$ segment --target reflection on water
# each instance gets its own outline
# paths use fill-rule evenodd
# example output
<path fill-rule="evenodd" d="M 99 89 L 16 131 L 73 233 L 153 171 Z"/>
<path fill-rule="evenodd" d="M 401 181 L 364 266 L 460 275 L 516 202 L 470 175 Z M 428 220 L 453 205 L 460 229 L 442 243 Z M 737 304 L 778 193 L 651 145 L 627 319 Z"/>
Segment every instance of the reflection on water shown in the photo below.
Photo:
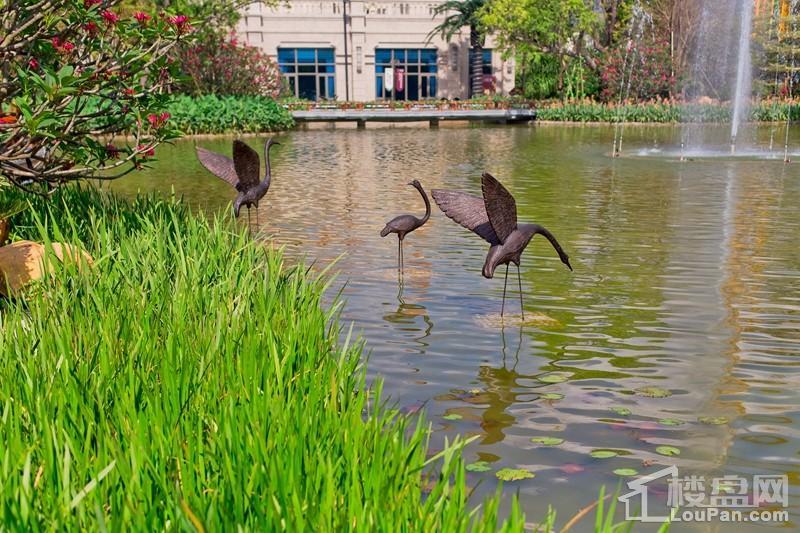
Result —
<path fill-rule="evenodd" d="M 537 473 L 536 478 L 507 484 L 510 491 L 518 490 L 530 517 L 541 516 L 552 503 L 564 519 L 595 498 L 601 484 L 617 486 L 616 468 L 633 468 L 645 474 L 675 463 L 686 473 L 785 473 L 800 487 L 800 360 L 800 167 L 776 161 L 721 160 L 678 163 L 656 158 L 611 158 L 606 155 L 614 130 L 603 127 L 527 127 L 351 130 L 295 132 L 279 136 L 282 145 L 273 151 L 273 185 L 258 212 L 257 235 L 271 236 L 292 255 L 326 263 L 344 254 L 337 264 L 346 305 L 344 319 L 353 320 L 368 341 L 370 376 L 384 378 L 386 392 L 408 413 L 423 407 L 434 424 L 434 447 L 455 434 L 480 436 L 467 450 L 467 461 L 490 461 L 492 468 L 526 468 Z M 381 239 L 379 232 L 391 214 L 420 211 L 419 198 L 408 192 L 407 181 L 418 178 L 427 190 L 439 187 L 480 193 L 480 173 L 490 169 L 515 194 L 520 218 L 550 227 L 573 259 L 574 273 L 565 270 L 545 239 L 535 238 L 522 259 L 525 324 L 510 315 L 499 321 L 503 279 L 486 280 L 480 275 L 487 244 L 434 210 L 430 222 L 405 239 L 402 285 L 398 281 L 396 238 Z M 228 185 L 207 174 L 194 160 L 192 140 L 162 150 L 156 168 L 113 185 L 120 191 L 172 190 L 206 211 L 217 211 L 233 199 Z M 674 145 L 680 136 L 677 127 L 627 127 L 626 144 L 629 152 Z M 468 474 L 482 495 L 496 489 L 493 472 Z M 205 148 L 228 153 L 231 139 L 199 141 Z M 668 459 L 655 451 L 660 444 L 678 447 L 682 453 Z M 541 436 L 563 438 L 561 445 L 543 446 L 530 440 Z M 616 451 L 614 458 L 596 459 L 589 454 L 598 449 Z M 791 517 L 796 520 L 800 504 L 795 491 Z M 791 131 L 793 146 L 800 146 L 799 131 Z M 510 289 L 508 305 L 520 304 Z"/>

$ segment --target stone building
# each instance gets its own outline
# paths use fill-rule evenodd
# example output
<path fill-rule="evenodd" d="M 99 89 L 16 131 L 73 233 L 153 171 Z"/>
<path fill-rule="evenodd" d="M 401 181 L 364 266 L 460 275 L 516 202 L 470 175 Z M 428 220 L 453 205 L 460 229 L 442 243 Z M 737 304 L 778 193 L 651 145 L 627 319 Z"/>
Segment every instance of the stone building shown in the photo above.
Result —
<path fill-rule="evenodd" d="M 448 43 L 437 35 L 428 42 L 428 34 L 444 17 L 433 17 L 433 11 L 438 2 L 411 0 L 403 2 L 347 0 L 310 1 L 293 0 L 272 8 L 257 2 L 245 8 L 237 30 L 240 39 L 263 50 L 277 61 L 294 95 L 314 100 L 330 99 L 362 101 L 382 100 L 463 99 L 470 97 L 470 60 L 469 31 L 466 27 Z M 483 52 L 483 91 L 507 95 L 514 88 L 514 70 L 513 59 L 504 60 L 489 36 Z"/>

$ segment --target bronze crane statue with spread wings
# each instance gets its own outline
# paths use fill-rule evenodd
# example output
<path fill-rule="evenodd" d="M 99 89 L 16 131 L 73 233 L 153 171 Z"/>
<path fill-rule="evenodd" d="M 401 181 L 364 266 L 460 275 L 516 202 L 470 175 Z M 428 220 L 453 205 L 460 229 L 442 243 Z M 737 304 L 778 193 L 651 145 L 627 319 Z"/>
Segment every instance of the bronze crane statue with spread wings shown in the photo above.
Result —
<path fill-rule="evenodd" d="M 247 206 L 249 219 L 251 205 L 257 208 L 259 200 L 264 197 L 270 187 L 271 179 L 271 169 L 269 155 L 269 151 L 272 146 L 281 144 L 271 139 L 267 140 L 264 147 L 266 170 L 263 180 L 259 180 L 260 168 L 260 162 L 258 153 L 245 143 L 238 139 L 233 141 L 233 159 L 217 153 L 198 147 L 196 149 L 197 156 L 202 165 L 213 174 L 225 181 L 235 188 L 238 193 L 233 205 L 235 216 L 239 217 L 241 206 Z"/>
<path fill-rule="evenodd" d="M 501 316 L 503 316 L 509 263 L 517 265 L 520 296 L 521 315 L 523 319 L 521 275 L 519 270 L 521 255 L 531 240 L 537 233 L 547 238 L 557 252 L 562 263 L 572 270 L 568 257 L 554 236 L 545 228 L 537 224 L 518 224 L 515 199 L 491 174 L 483 173 L 482 178 L 483 198 L 457 191 L 441 190 L 432 190 L 432 195 L 439 208 L 451 219 L 480 236 L 491 245 L 482 270 L 483 277 L 491 279 L 497 267 L 505 263 L 506 269 Z"/>
<path fill-rule="evenodd" d="M 406 235 L 424 225 L 430 217 L 431 211 L 431 205 L 427 196 L 419 181 L 415 179 L 408 184 L 416 188 L 422 196 L 426 209 L 425 215 L 421 218 L 408 214 L 398 216 L 388 222 L 380 233 L 381 237 L 384 237 L 391 233 L 396 233 L 398 236 L 398 270 L 402 271 L 404 265 L 402 247 L 402 242 Z"/>

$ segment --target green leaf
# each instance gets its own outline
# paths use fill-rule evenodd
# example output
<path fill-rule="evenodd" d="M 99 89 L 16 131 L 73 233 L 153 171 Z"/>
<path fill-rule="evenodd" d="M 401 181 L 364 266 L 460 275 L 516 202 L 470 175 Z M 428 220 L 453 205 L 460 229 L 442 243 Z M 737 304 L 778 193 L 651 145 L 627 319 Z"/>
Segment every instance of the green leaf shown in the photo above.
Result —
<path fill-rule="evenodd" d="M 535 474 L 524 469 L 518 469 L 504 468 L 495 473 L 497 478 L 503 481 L 512 481 L 535 478 Z"/>
<path fill-rule="evenodd" d="M 556 437 L 544 436 L 537 436 L 539 437 L 534 437 L 529 440 L 534 443 L 541 444 L 547 446 L 556 446 L 562 444 L 564 441 L 564 439 Z"/>
<path fill-rule="evenodd" d="M 669 418 L 663 418 L 658 421 L 659 424 L 666 426 L 676 426 L 683 425 L 685 422 L 681 420 L 677 419 Z"/>
<path fill-rule="evenodd" d="M 564 395 L 559 393 L 543 393 L 539 395 L 541 399 L 552 401 L 556 401 L 560 400 L 564 398 Z"/>
<path fill-rule="evenodd" d="M 635 391 L 637 395 L 653 398 L 665 398 L 671 396 L 672 392 L 666 389 L 658 387 L 644 387 L 636 389 Z"/>
<path fill-rule="evenodd" d="M 630 409 L 623 407 L 612 407 L 611 410 L 612 411 L 620 415 L 621 416 L 627 416 L 631 415 L 631 413 Z"/>
<path fill-rule="evenodd" d="M 592 458 L 602 459 L 614 457 L 618 455 L 617 451 L 607 450 L 595 450 L 590 453 Z"/>
<path fill-rule="evenodd" d="M 672 446 L 663 445 L 656 448 L 656 452 L 662 455 L 669 456 L 674 456 L 680 454 L 680 449 Z"/>
<path fill-rule="evenodd" d="M 485 472 L 491 470 L 489 463 L 485 461 L 476 461 L 476 462 L 469 464 L 465 467 L 467 471 L 476 472 Z"/>
<path fill-rule="evenodd" d="M 713 425 L 723 425 L 728 423 L 729 419 L 724 416 L 718 416 L 714 417 L 708 416 L 698 417 L 698 421 L 704 424 Z"/>
<path fill-rule="evenodd" d="M 443 416 L 443 419 L 451 421 L 460 420 L 463 418 L 461 414 L 452 413 Z"/>
<path fill-rule="evenodd" d="M 613 471 L 614 474 L 621 476 L 627 477 L 634 476 L 638 474 L 638 471 L 634 469 L 630 468 L 618 468 Z"/>
<path fill-rule="evenodd" d="M 567 373 L 550 373 L 536 378 L 541 382 L 554 384 L 557 383 L 561 383 L 567 381 L 571 375 Z"/>

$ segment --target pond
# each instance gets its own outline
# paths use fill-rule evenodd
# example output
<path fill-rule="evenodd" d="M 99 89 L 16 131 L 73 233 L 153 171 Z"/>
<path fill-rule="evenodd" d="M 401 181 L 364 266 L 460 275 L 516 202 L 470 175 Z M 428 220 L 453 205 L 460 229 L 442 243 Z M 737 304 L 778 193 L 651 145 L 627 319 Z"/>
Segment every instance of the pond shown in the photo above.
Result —
<path fill-rule="evenodd" d="M 369 379 L 382 378 L 390 401 L 408 413 L 423 409 L 433 424 L 432 447 L 458 435 L 478 437 L 465 449 L 466 462 L 485 461 L 492 470 L 468 474 L 481 495 L 495 491 L 500 468 L 526 468 L 536 478 L 505 483 L 509 495 L 518 491 L 530 521 L 543 516 L 551 503 L 558 511 L 560 524 L 596 498 L 601 484 L 613 490 L 623 478 L 613 472 L 624 467 L 645 474 L 676 464 L 683 475 L 788 474 L 790 482 L 791 520 L 796 523 L 800 509 L 800 175 L 800 163 L 740 159 L 678 162 L 664 158 L 609 158 L 614 130 L 605 126 L 524 126 L 501 127 L 344 129 L 299 131 L 278 135 L 281 145 L 273 149 L 273 184 L 258 213 L 259 232 L 287 246 L 288 253 L 325 264 L 339 257 L 337 287 L 346 301 L 343 315 L 367 341 Z M 537 236 L 522 257 L 522 281 L 526 314 L 537 319 L 521 328 L 516 320 L 499 323 L 504 269 L 491 281 L 480 276 L 488 245 L 447 218 L 434 206 L 430 223 L 406 238 L 404 289 L 398 290 L 396 238 L 378 236 L 385 222 L 399 213 L 424 213 L 422 199 L 407 182 L 418 178 L 426 189 L 449 188 L 480 194 L 480 174 L 490 170 L 515 195 L 520 220 L 540 223 L 552 231 L 570 255 L 574 273 L 564 267 L 546 240 Z M 172 191 L 209 212 L 225 208 L 234 196 L 227 185 L 203 170 L 194 158 L 194 143 L 229 155 L 231 138 L 184 140 L 160 149 L 154 168 L 113 184 L 118 191 Z M 634 153 L 675 143 L 681 132 L 673 126 L 626 127 L 624 148 Z M 506 310 L 518 315 L 517 283 L 511 278 Z M 668 458 L 656 450 L 661 446 L 675 447 L 680 454 Z M 800 131 L 791 131 L 790 141 L 800 147 Z M 259 154 L 264 140 L 249 138 Z"/>

